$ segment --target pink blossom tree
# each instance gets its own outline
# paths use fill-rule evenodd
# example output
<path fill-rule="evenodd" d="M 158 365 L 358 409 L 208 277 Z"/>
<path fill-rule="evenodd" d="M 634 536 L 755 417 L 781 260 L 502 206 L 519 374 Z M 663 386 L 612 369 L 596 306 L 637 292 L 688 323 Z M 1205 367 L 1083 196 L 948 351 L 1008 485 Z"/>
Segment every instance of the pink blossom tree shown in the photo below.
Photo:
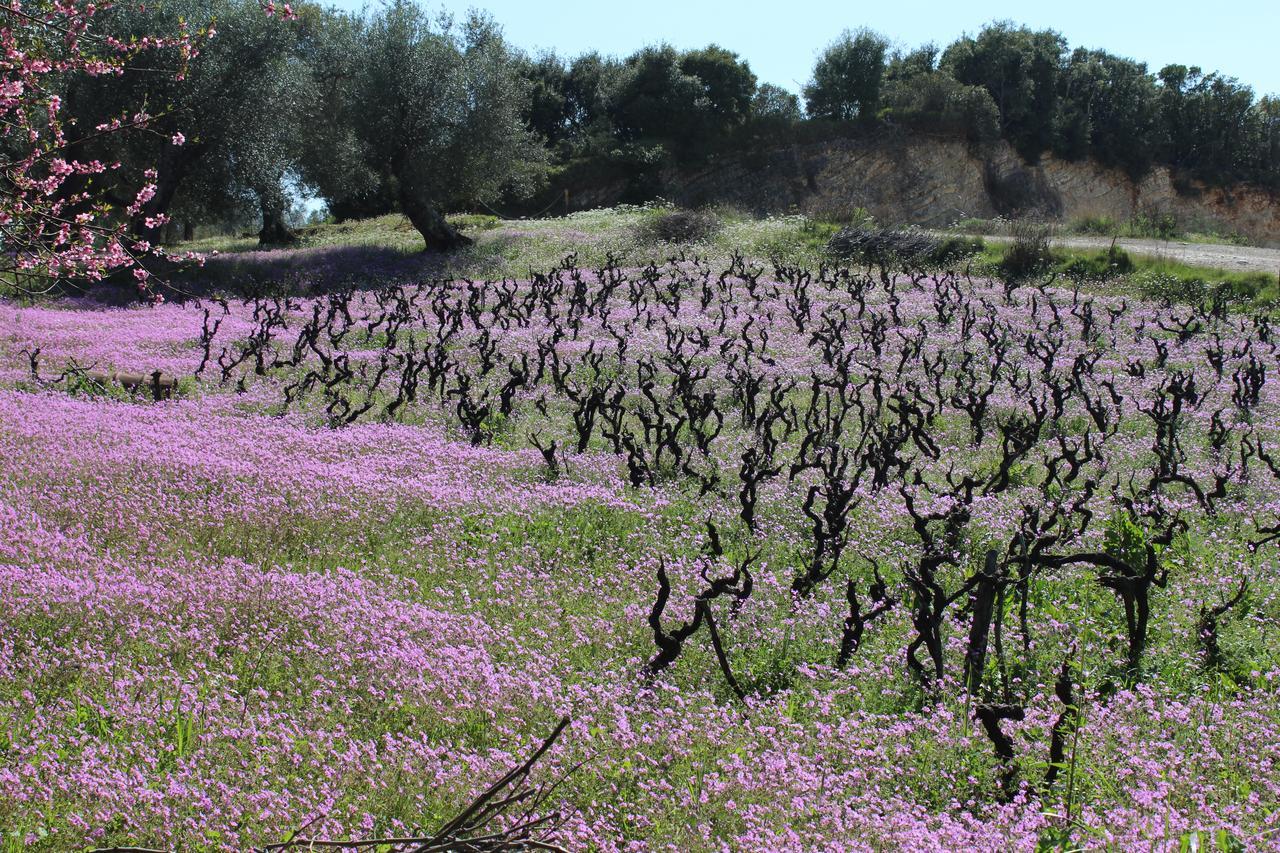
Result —
<path fill-rule="evenodd" d="M 79 128 L 71 135 L 62 97 L 67 81 L 79 75 L 94 77 L 122 76 L 128 68 L 144 63 L 152 71 L 183 79 L 200 46 L 217 35 L 212 25 L 196 30 L 182 22 L 174 33 L 120 39 L 100 30 L 99 22 L 112 0 L 0 0 L 0 171 L 0 276 L 21 295 L 44 293 L 61 282 L 91 283 L 128 269 L 143 291 L 152 291 L 148 260 L 200 260 L 195 254 L 170 255 L 130 227 L 130 221 L 144 215 L 157 190 L 155 169 L 145 171 L 142 185 L 130 189 L 130 203 L 113 203 L 101 189 L 104 176 L 121 168 L 121 164 L 83 156 L 86 142 L 117 134 L 153 132 L 157 116 L 143 102 L 90 128 Z M 265 14 L 292 17 L 292 7 L 264 3 Z M 181 131 L 167 135 L 167 145 L 182 146 L 186 141 Z M 144 224 L 154 231 L 167 217 L 159 213 Z"/>

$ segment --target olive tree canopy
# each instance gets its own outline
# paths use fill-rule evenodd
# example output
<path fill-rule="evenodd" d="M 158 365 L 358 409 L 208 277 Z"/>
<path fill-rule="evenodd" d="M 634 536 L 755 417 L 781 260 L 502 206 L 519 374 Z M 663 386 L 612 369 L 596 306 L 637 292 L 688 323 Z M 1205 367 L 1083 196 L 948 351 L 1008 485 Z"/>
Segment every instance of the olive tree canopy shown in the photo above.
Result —
<path fill-rule="evenodd" d="M 394 0 L 363 25 L 358 60 L 351 64 L 349 82 L 331 119 L 353 134 L 351 152 L 360 160 L 359 168 L 349 170 L 338 156 L 333 165 L 350 176 L 363 173 L 367 180 L 379 182 L 421 234 L 428 250 L 451 250 L 469 241 L 448 224 L 443 215 L 447 208 L 477 202 L 494 203 L 506 188 L 529 189 L 540 173 L 547 154 L 522 120 L 530 87 L 521 73 L 521 63 L 491 19 L 474 13 L 460 26 L 447 17 L 433 19 L 412 1 Z"/>
<path fill-rule="evenodd" d="M 76 118 L 72 138 L 80 154 L 90 159 L 123 163 L 120 170 L 100 176 L 104 192 L 124 209 L 118 188 L 138 185 L 147 169 L 155 168 L 155 192 L 132 216 L 132 233 L 153 243 L 161 242 L 161 216 L 198 210 L 212 218 L 224 215 L 248 198 L 260 203 L 264 218 L 264 237 L 285 235 L 278 230 L 287 200 L 281 184 L 293 161 L 298 128 L 298 110 L 306 76 L 299 64 L 299 51 L 322 15 L 316 7 L 301 3 L 295 21 L 265 15 L 257 0 L 173 0 L 155 4 L 117 4 L 99 13 L 104 24 L 124 42 L 153 33 L 178 31 L 186 21 L 207 23 L 216 35 L 203 41 L 183 80 L 141 65 L 120 75 L 84 75 L 68 80 L 63 94 L 68 113 Z M 146 133 L 101 137 L 93 128 L 118 116 L 132 113 L 140 103 L 153 116 Z"/>

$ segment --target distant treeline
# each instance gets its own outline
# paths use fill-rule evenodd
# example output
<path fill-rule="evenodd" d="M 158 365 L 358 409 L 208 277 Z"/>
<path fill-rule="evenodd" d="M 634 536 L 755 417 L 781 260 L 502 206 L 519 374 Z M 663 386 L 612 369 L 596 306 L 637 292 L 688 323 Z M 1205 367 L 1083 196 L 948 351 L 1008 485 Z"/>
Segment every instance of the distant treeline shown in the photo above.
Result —
<path fill-rule="evenodd" d="M 551 54 L 528 60 L 523 74 L 534 86 L 526 121 L 551 147 L 556 163 L 591 157 L 624 160 L 640 170 L 657 162 L 694 163 L 743 147 L 784 144 L 886 127 L 964 138 L 977 145 L 1005 139 L 1029 162 L 1047 153 L 1069 160 L 1092 159 L 1141 179 L 1155 164 L 1169 166 L 1177 176 L 1222 185 L 1245 181 L 1280 187 L 1280 98 L 1254 96 L 1252 89 L 1232 78 L 1191 66 L 1169 65 L 1154 73 L 1144 64 L 1099 50 L 1071 49 L 1060 34 L 998 22 L 940 49 L 932 44 L 907 52 L 892 49 L 885 37 L 867 30 L 843 33 L 820 55 L 801 99 L 775 85 L 758 82 L 746 61 L 718 45 L 682 53 L 668 46 L 648 47 L 622 60 L 590 53 L 569 61 Z"/>
<path fill-rule="evenodd" d="M 531 57 L 507 44 L 497 23 L 477 13 L 460 22 L 434 16 L 408 0 L 396 0 L 360 15 L 302 3 L 292 21 L 265 15 L 257 0 L 163 0 L 153 4 L 118 4 L 99 13 L 103 30 L 122 40 L 212 23 L 218 34 L 203 44 L 181 80 L 148 66 L 110 77 L 66 77 L 62 96 L 74 123 L 67 129 L 77 156 L 123 166 L 67 182 L 66 193 L 89 187 L 125 208 L 123 189 L 150 180 L 157 190 L 134 221 L 137 234 L 171 240 L 176 223 L 260 222 L 263 242 L 289 242 L 289 207 L 299 188 L 322 199 L 338 219 L 402 210 L 423 235 L 427 247 L 447 249 L 466 241 L 443 219 L 442 210 L 526 199 L 559 171 L 561 180 L 597 172 L 624 178 L 634 200 L 652 193 L 664 168 L 701 166 L 727 156 L 858 134 L 893 132 L 943 135 L 983 147 L 1004 138 L 1031 162 L 1047 153 L 1072 160 L 1090 158 L 1140 177 L 1157 164 L 1170 166 L 1176 177 L 1223 185 L 1244 180 L 1280 189 L 1280 99 L 1260 98 L 1233 78 L 1174 64 L 1152 73 L 1143 64 L 1095 50 L 1070 49 L 1060 34 L 1000 23 L 939 49 L 931 45 L 904 53 L 870 30 L 843 33 L 820 55 L 801 97 L 757 79 L 746 60 L 718 45 L 685 52 L 659 44 L 622 59 L 590 53 L 569 60 L 550 53 Z M 93 129 L 142 105 L 155 117 L 145 133 L 102 136 Z M 20 149 L 21 141 L 8 136 L 0 145 Z"/>

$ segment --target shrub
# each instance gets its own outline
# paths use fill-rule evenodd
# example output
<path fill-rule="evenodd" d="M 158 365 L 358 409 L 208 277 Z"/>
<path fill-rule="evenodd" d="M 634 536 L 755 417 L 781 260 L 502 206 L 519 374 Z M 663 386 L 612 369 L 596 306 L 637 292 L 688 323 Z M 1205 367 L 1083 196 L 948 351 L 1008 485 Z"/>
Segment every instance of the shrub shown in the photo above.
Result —
<path fill-rule="evenodd" d="M 942 239 L 930 257 L 931 264 L 935 266 L 946 266 L 954 264 L 982 253 L 986 248 L 985 241 L 979 237 L 948 236 Z"/>
<path fill-rule="evenodd" d="M 1118 233 L 1118 226 L 1113 218 L 1103 215 L 1086 215 L 1077 219 L 1070 224 L 1068 230 L 1073 233 L 1080 234 L 1111 237 Z"/>
<path fill-rule="evenodd" d="M 1130 255 L 1113 244 L 1107 251 L 1075 256 L 1066 263 L 1062 270 L 1067 277 L 1078 282 L 1093 281 L 1098 282 L 1129 274 L 1134 271 L 1135 265 Z"/>
<path fill-rule="evenodd" d="M 714 214 L 708 211 L 677 210 L 660 214 L 641 226 L 642 236 L 653 241 L 677 244 L 684 244 L 704 241 L 715 235 L 723 227 L 720 219 Z"/>
<path fill-rule="evenodd" d="M 1272 299 L 1276 286 L 1276 278 L 1266 273 L 1233 274 L 1223 279 L 1213 280 L 1211 272 L 1191 269 L 1165 268 L 1143 269 L 1132 277 L 1131 281 L 1143 297 L 1167 303 L 1183 303 L 1200 305 L 1211 311 L 1234 306 L 1247 307 L 1256 302 Z"/>
<path fill-rule="evenodd" d="M 1183 229 L 1176 216 L 1170 213 L 1163 213 L 1151 211 L 1138 214 L 1129 224 L 1128 228 L 1129 236 L 1168 240 L 1183 234 Z"/>
<path fill-rule="evenodd" d="M 1274 290 L 1276 283 L 1275 277 L 1269 274 L 1260 272 L 1236 275 L 1227 280 L 1221 282 L 1216 286 L 1222 295 L 1230 301 L 1251 301 L 1265 298 L 1269 292 Z"/>
<path fill-rule="evenodd" d="M 1000 270 L 1005 279 L 1012 281 L 1025 279 L 1045 272 L 1052 264 L 1054 259 L 1049 245 L 1050 229 L 1045 224 L 1029 221 L 1019 221 L 1011 223 L 1010 230 L 1013 240 L 1005 250 L 1000 265 Z"/>
<path fill-rule="evenodd" d="M 985 246 L 981 239 L 954 236 L 940 239 L 918 230 L 877 228 L 858 225 L 852 225 L 841 229 L 828 242 L 828 252 L 838 257 L 880 266 L 888 266 L 902 264 L 926 267 L 944 266 L 982 251 Z"/>

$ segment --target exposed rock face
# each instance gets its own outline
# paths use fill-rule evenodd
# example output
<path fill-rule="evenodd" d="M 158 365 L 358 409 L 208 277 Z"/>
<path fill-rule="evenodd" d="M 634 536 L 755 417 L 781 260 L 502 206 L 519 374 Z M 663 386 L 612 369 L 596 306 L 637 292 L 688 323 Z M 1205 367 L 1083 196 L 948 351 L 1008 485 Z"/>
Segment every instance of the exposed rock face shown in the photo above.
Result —
<path fill-rule="evenodd" d="M 796 211 L 817 215 L 839 215 L 862 207 L 883 222 L 942 226 L 964 218 L 1037 214 L 1066 221 L 1087 215 L 1104 215 L 1122 222 L 1140 214 L 1173 214 L 1184 227 L 1234 232 L 1265 244 L 1280 244 L 1280 196 L 1248 185 L 1226 190 L 1193 185 L 1176 190 L 1168 169 L 1157 168 L 1138 184 L 1121 172 L 1086 162 L 1066 162 L 1047 156 L 1037 165 L 1028 165 L 1004 142 L 977 152 L 961 141 L 912 136 L 892 139 L 834 141 L 722 162 L 701 172 L 666 175 L 664 195 L 679 204 L 727 203 L 761 213 Z"/>

